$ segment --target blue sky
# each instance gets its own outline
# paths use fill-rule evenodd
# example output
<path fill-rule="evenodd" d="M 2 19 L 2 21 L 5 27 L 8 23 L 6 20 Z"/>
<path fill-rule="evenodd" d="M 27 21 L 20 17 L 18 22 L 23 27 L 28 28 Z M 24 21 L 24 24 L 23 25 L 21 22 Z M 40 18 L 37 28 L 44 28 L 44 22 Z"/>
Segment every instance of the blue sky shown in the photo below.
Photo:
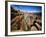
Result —
<path fill-rule="evenodd" d="M 38 12 L 37 13 L 42 11 L 42 7 L 40 6 L 35 6 L 23 5 L 12 5 L 10 6 L 14 8 L 13 9 L 22 11 L 32 13 Z"/>

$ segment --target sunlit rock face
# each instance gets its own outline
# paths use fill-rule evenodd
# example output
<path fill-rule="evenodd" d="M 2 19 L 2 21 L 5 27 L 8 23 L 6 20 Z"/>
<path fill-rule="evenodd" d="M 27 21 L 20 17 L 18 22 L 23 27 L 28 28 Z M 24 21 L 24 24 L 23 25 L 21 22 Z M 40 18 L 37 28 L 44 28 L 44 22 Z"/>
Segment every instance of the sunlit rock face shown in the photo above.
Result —
<path fill-rule="evenodd" d="M 32 16 L 34 15 L 32 14 L 25 13 L 24 16 L 24 20 L 26 20 L 25 23 L 26 21 L 26 25 L 31 26 L 29 25 L 33 25 L 33 21 L 36 19 Z"/>

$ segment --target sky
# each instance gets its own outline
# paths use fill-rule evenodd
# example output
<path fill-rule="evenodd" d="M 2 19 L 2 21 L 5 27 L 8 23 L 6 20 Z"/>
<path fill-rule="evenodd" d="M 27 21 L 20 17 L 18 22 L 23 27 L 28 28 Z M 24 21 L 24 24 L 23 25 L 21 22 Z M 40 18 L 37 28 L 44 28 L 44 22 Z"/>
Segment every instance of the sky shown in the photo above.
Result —
<path fill-rule="evenodd" d="M 25 12 L 32 13 L 36 13 L 37 12 L 38 13 L 42 11 L 42 7 L 40 6 L 35 6 L 23 5 L 11 5 L 12 8 L 16 10 L 19 10 Z"/>

